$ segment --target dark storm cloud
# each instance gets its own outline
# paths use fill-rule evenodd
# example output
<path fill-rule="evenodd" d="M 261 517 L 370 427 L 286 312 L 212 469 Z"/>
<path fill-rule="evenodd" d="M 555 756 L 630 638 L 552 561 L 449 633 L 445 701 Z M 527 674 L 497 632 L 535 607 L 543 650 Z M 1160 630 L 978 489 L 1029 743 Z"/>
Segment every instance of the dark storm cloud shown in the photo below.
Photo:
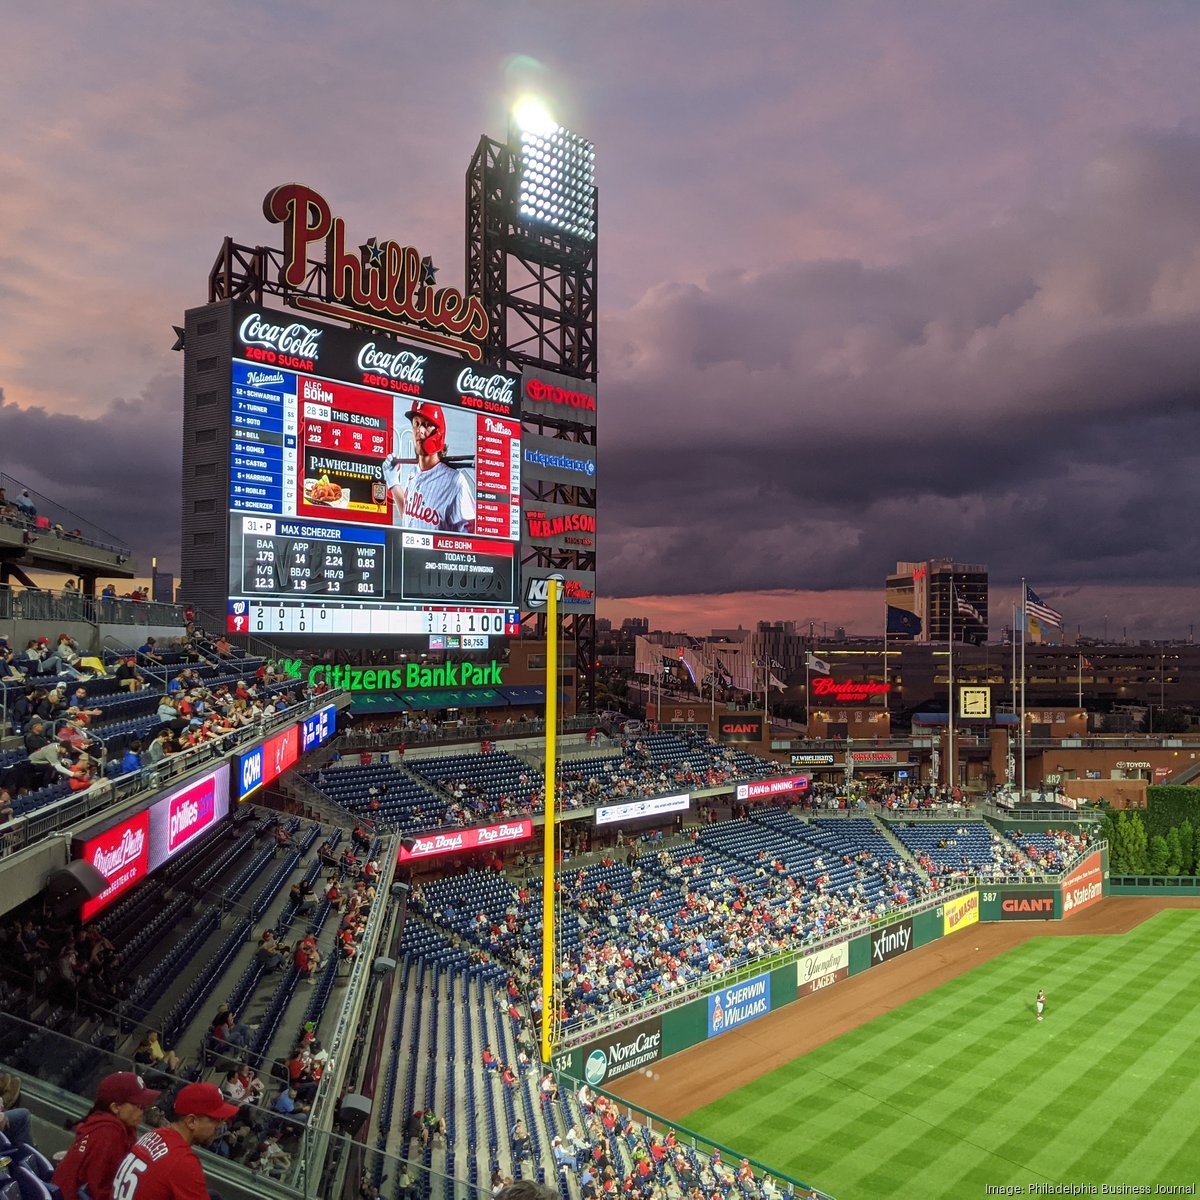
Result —
<path fill-rule="evenodd" d="M 150 381 L 135 399 L 117 399 L 93 414 L 54 413 L 38 407 L 23 409 L 0 398 L 0 467 L 16 478 L 134 548 L 142 571 L 149 572 L 150 555 L 160 555 L 164 566 L 177 564 L 179 539 L 181 435 L 178 414 L 179 379 L 172 375 L 161 375 Z"/>
<path fill-rule="evenodd" d="M 854 262 L 781 265 L 771 271 L 713 276 L 706 284 L 655 288 L 635 309 L 609 322 L 601 438 L 607 561 L 604 589 L 617 595 L 763 588 L 876 586 L 897 559 L 945 555 L 989 564 L 994 579 L 1182 582 L 1192 578 L 1200 541 L 1192 517 L 1200 497 L 1200 139 L 1181 134 L 1128 137 L 1089 162 L 1067 203 L 1028 211 L 953 245 L 917 245 L 910 261 L 881 269 Z"/>

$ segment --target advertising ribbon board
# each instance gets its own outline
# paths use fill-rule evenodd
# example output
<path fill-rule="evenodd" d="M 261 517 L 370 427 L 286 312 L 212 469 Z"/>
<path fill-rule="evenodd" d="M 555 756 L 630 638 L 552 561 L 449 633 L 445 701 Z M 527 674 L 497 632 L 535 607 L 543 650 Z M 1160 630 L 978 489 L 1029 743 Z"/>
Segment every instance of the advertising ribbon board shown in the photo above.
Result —
<path fill-rule="evenodd" d="M 980 918 L 980 896 L 978 891 L 974 891 L 946 903 L 943 907 L 943 935 L 945 936 L 968 927 L 978 922 Z"/>
<path fill-rule="evenodd" d="M 762 974 L 751 979 L 723 989 L 708 997 L 708 1037 L 713 1037 L 766 1014 L 770 1008 L 770 974 Z"/>
<path fill-rule="evenodd" d="M 800 775 L 736 785 L 736 798 L 740 801 L 775 796 L 807 789 L 811 780 L 808 776 Z"/>
<path fill-rule="evenodd" d="M 491 846 L 509 844 L 526 840 L 533 835 L 533 822 L 525 818 L 489 826 L 464 829 L 446 830 L 404 839 L 398 858 L 399 863 L 474 850 Z"/>
<path fill-rule="evenodd" d="M 797 995 L 802 996 L 812 994 L 825 988 L 849 975 L 849 942 L 843 942 L 833 946 L 826 948 L 799 960 L 797 964 Z"/>
<path fill-rule="evenodd" d="M 1095 852 L 1087 857 L 1063 882 L 1063 915 L 1064 919 L 1092 906 L 1103 898 L 1103 881 L 1102 860 L 1100 852 Z"/>
<path fill-rule="evenodd" d="M 150 819 L 149 810 L 144 810 L 122 821 L 82 844 L 78 857 L 90 863 L 107 882 L 107 886 L 98 896 L 85 902 L 80 909 L 80 918 L 84 923 L 149 873 Z"/>
<path fill-rule="evenodd" d="M 594 1087 L 658 1061 L 662 1051 L 662 1017 L 656 1017 L 611 1034 L 583 1050 L 583 1071 L 585 1082 Z"/>

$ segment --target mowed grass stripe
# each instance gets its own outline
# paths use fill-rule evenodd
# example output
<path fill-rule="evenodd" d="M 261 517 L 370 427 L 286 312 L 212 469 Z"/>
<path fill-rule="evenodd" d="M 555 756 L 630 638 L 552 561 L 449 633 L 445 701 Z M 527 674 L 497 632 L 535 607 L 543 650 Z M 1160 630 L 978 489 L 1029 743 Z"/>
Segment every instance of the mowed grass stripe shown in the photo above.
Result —
<path fill-rule="evenodd" d="M 1040 1161 L 1049 1135 L 1067 1146 L 1074 1135 L 1082 1145 L 1092 1142 L 1097 1132 L 1096 1112 L 1121 1111 L 1132 1082 L 1128 1069 L 1100 1084 L 1100 1077 L 1091 1075 L 1092 1062 L 1134 1046 L 1141 1052 L 1173 1023 L 1172 1015 L 1186 986 L 1172 972 L 1179 964 L 1179 953 L 1172 944 L 1164 950 L 1151 943 L 1129 960 L 1124 971 L 1110 972 L 1103 987 L 1069 994 L 1071 998 L 1053 1008 L 1048 1005 L 1046 1021 L 1038 1024 L 1038 1035 L 1049 1034 L 1044 1053 L 1057 1053 L 1057 1070 L 1076 1081 L 1076 1087 L 1087 1092 L 1087 1117 L 1064 1122 L 1065 1116 L 1081 1112 L 1075 1105 L 1063 1106 L 1058 1085 L 1047 1090 L 1040 1075 L 1037 1088 L 1030 1090 L 1023 1123 L 996 1148 L 1006 1156 L 1032 1164 Z M 1094 1152 L 1099 1166 L 1106 1169 L 1125 1156 L 1120 1139 L 1097 1144 Z M 1118 1001 L 1118 995 L 1130 987 L 1142 1000 L 1134 1007 Z M 1091 1032 L 1081 1039 L 1076 1036 L 1081 1023 L 1091 1018 Z M 1109 1048 L 1097 1053 L 1096 1044 Z M 1135 1025 L 1134 1012 L 1141 1018 Z"/>
<path fill-rule="evenodd" d="M 1091 1156 L 1081 1151 L 1071 1165 L 1078 1170 L 1089 1162 L 1107 1165 L 1109 1182 L 1121 1174 L 1128 1178 L 1143 1177 L 1150 1168 L 1164 1169 L 1174 1159 L 1179 1145 L 1192 1137 L 1195 1107 L 1200 1103 L 1200 1084 L 1193 1067 L 1200 1052 L 1200 998 L 1196 994 L 1194 968 L 1172 977 L 1178 985 L 1172 990 L 1158 985 L 1146 996 L 1155 1000 L 1155 1008 L 1127 1035 L 1123 1046 L 1136 1045 L 1136 1065 L 1108 1083 L 1097 1099 L 1109 1093 L 1110 1120 L 1093 1128 Z M 1168 1182 L 1155 1173 L 1155 1180 Z M 1085 1083 L 1093 1083 L 1090 1072 Z"/>
<path fill-rule="evenodd" d="M 1061 1180 L 1069 1167 L 1079 1180 L 1089 1158 L 1125 1162 L 1124 1144 L 1105 1146 L 1128 1103 L 1131 1066 L 1157 1070 L 1160 1086 L 1139 1086 L 1138 1102 L 1147 1119 L 1135 1122 L 1142 1146 L 1164 1171 L 1185 1171 L 1189 1152 L 1169 1132 L 1159 1137 L 1168 1108 L 1176 1119 L 1164 1122 L 1168 1130 L 1197 1103 L 1192 1084 L 1179 1089 L 1178 1056 L 1194 1062 L 1200 1026 L 1190 994 L 1200 970 L 1200 913 L 1178 911 L 1162 914 L 1129 935 L 1038 938 L 780 1069 L 686 1119 L 686 1123 L 787 1172 L 820 1184 L 844 1200 L 905 1194 L 953 1197 L 981 1193 L 983 1183 Z M 1037 1024 L 1031 1002 L 1039 985 L 1050 993 L 1047 1021 Z M 1185 1013 L 1198 1036 L 1181 1040 L 1166 1034 Z M 1051 1127 L 1072 1131 L 1073 1145 L 1049 1136 Z M 984 1144 L 998 1130 L 1013 1131 L 1007 1142 Z M 913 1067 L 939 1046 L 945 1058 Z M 1025 1127 L 1040 1123 L 1040 1136 L 1030 1142 Z M 1089 1080 L 1086 1094 L 1080 1094 L 1079 1077 Z"/>

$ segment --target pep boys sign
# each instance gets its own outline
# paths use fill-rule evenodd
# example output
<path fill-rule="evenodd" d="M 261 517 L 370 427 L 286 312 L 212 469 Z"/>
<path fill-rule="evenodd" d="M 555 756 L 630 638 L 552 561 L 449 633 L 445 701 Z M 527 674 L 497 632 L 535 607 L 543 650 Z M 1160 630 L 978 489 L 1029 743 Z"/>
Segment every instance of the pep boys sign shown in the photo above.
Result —
<path fill-rule="evenodd" d="M 533 832 L 533 822 L 528 818 L 490 826 L 439 832 L 412 838 L 411 845 L 403 843 L 398 858 L 401 863 L 522 841 L 531 837 Z"/>
<path fill-rule="evenodd" d="M 100 895 L 82 904 L 80 914 L 81 920 L 86 921 L 147 875 L 149 870 L 150 810 L 145 810 L 83 843 L 78 856 L 93 866 L 109 884 Z"/>

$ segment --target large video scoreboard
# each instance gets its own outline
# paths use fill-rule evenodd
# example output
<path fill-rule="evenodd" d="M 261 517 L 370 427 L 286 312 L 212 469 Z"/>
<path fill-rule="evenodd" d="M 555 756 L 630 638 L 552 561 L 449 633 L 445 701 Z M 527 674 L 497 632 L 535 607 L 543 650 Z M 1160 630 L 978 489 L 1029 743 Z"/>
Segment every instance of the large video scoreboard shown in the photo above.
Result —
<path fill-rule="evenodd" d="M 259 307 L 235 306 L 231 347 L 228 630 L 240 633 L 493 636 L 517 633 L 519 620 L 521 427 L 518 377 L 447 356 Z"/>

